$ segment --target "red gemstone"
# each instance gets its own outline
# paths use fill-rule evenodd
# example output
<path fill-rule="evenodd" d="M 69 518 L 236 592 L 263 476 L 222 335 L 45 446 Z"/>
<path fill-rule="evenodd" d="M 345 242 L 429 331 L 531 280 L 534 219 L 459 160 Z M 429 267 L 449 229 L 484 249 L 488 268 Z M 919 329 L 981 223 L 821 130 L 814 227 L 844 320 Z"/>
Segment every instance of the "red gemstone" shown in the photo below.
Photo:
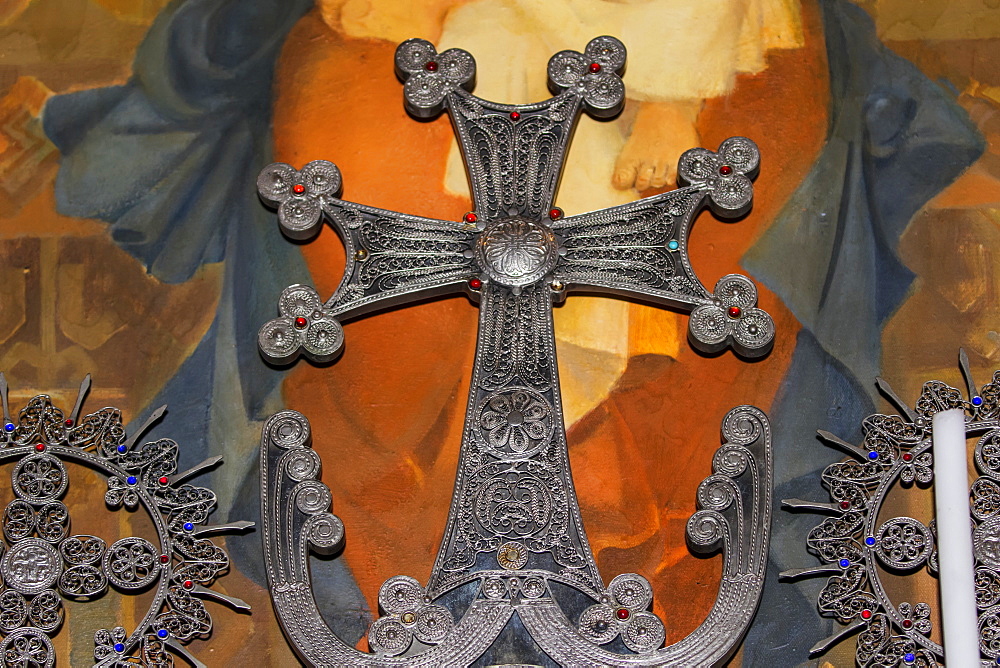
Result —
<path fill-rule="evenodd" d="M 185 580 L 183 584 L 184 588 L 189 589 L 193 587 L 193 582 L 190 580 Z"/>
<path fill-rule="evenodd" d="M 629 618 L 630 614 L 626 608 L 619 608 L 616 612 L 617 618 L 621 620 L 625 620 Z"/>
<path fill-rule="evenodd" d="M 165 554 L 161 554 L 163 555 L 160 555 L 160 562 L 164 564 L 169 563 L 170 559 L 169 555 Z"/>
<path fill-rule="evenodd" d="M 292 190 L 295 194 L 303 194 L 305 191 L 305 186 L 301 184 L 297 184 L 293 185 Z"/>
<path fill-rule="evenodd" d="M 306 327 L 307 323 L 306 318 L 300 316 L 300 317 L 295 318 L 295 326 L 298 328 L 302 328 Z"/>
<path fill-rule="evenodd" d="M 850 502 L 845 500 L 840 502 L 840 508 L 843 510 L 847 510 L 851 507 L 851 503 Z"/>
<path fill-rule="evenodd" d="M 902 459 L 907 462 L 912 460 L 913 456 L 909 453 L 905 453 L 902 455 Z"/>
<path fill-rule="evenodd" d="M 69 427 L 73 426 L 74 422 L 72 419 L 66 419 L 65 421 L 65 425 Z"/>
<path fill-rule="evenodd" d="M 862 610 L 860 614 L 863 619 L 867 620 L 871 618 L 872 614 L 871 610 L 865 609 L 866 610 Z"/>
<path fill-rule="evenodd" d="M 510 113 L 510 117 L 513 121 L 517 121 L 520 117 L 520 113 L 519 113 L 515 111 Z"/>
<path fill-rule="evenodd" d="M 438 67 L 438 63 L 437 63 L 433 61 L 430 61 L 426 63 L 425 68 L 427 71 L 433 72 L 437 71 Z"/>
<path fill-rule="evenodd" d="M 723 175 L 727 175 L 731 174 L 733 170 L 731 166 L 725 165 L 724 165 L 719 168 L 719 173 Z"/>
<path fill-rule="evenodd" d="M 473 212 L 468 212 L 463 217 L 464 221 L 469 224 L 475 224 L 478 219 L 477 215 Z"/>
<path fill-rule="evenodd" d="M 903 628 L 908 629 L 912 627 L 912 620 L 908 619 L 904 619 L 902 623 Z"/>
<path fill-rule="evenodd" d="M 563 215 L 563 211 L 557 207 L 553 207 L 549 212 L 549 218 L 552 220 L 556 220 L 560 219 Z"/>
<path fill-rule="evenodd" d="M 588 69 L 592 73 L 597 73 L 601 71 L 601 65 L 595 62 L 590 64 Z"/>
<path fill-rule="evenodd" d="M 474 278 L 469 280 L 468 284 L 469 284 L 470 288 L 477 290 L 482 287 L 482 282 L 479 278 Z"/>
<path fill-rule="evenodd" d="M 35 445 L 35 447 L 36 451 L 41 452 L 43 452 L 46 448 L 45 444 L 39 443 Z"/>
<path fill-rule="evenodd" d="M 169 481 L 169 479 L 165 476 L 159 478 L 159 483 L 162 485 L 167 485 Z"/>
<path fill-rule="evenodd" d="M 734 318 L 739 318 L 742 312 L 740 308 L 736 306 L 731 306 L 733 307 L 729 307 L 728 312 L 729 317 Z"/>

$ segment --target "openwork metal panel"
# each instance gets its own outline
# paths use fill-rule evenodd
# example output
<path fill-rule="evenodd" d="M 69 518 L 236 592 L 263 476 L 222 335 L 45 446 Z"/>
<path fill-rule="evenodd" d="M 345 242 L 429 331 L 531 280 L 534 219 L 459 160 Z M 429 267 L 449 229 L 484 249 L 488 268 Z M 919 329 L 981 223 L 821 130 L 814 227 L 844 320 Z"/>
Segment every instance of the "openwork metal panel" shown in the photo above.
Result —
<path fill-rule="evenodd" d="M 222 460 L 218 456 L 185 471 L 177 471 L 179 444 L 167 438 L 139 444 L 143 432 L 164 414 L 165 406 L 156 411 L 145 425 L 128 436 L 119 410 L 110 406 L 81 416 L 83 400 L 90 386 L 90 375 L 84 380 L 76 405 L 69 413 L 55 406 L 48 395 L 37 395 L 14 415 L 8 405 L 6 380 L 0 372 L 3 424 L 0 434 L 0 463 L 15 462 L 10 481 L 13 496 L 3 509 L 0 548 L 0 637 L 0 658 L 5 666 L 53 667 L 57 661 L 51 639 L 64 622 L 63 599 L 87 601 L 99 598 L 111 589 L 122 594 L 153 593 L 147 609 L 133 630 L 119 626 L 95 631 L 95 666 L 145 666 L 163 668 L 173 665 L 172 653 L 194 666 L 203 666 L 184 646 L 190 641 L 210 635 L 213 621 L 203 599 L 212 599 L 248 611 L 246 602 L 209 589 L 229 569 L 229 559 L 225 551 L 205 535 L 249 529 L 254 523 L 241 521 L 223 525 L 205 524 L 217 501 L 212 490 L 186 482 Z M 151 520 L 156 542 L 140 536 L 127 536 L 110 543 L 98 536 L 72 533 L 72 514 L 63 499 L 70 485 L 70 470 L 81 465 L 96 471 L 107 479 L 106 505 L 112 509 L 143 510 Z"/>

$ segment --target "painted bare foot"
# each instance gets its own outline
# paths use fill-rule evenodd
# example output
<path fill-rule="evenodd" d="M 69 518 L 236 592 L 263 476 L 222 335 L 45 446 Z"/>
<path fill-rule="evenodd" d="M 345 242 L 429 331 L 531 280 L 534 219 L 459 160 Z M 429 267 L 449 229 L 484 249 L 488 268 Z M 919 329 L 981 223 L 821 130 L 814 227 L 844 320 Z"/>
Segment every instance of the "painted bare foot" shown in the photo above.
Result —
<path fill-rule="evenodd" d="M 616 188 L 624 190 L 634 187 L 638 191 L 672 185 L 676 182 L 677 162 L 682 152 L 701 145 L 695 125 L 702 104 L 702 100 L 673 102 L 643 102 L 636 115 L 629 137 L 616 162 L 612 183 Z"/>

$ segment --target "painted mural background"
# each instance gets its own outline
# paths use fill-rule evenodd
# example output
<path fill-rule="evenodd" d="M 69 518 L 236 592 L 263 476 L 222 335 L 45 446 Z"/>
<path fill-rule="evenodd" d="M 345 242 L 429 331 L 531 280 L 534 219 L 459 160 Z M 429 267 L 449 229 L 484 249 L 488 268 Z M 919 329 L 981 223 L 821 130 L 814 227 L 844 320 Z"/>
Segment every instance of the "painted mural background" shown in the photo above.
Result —
<path fill-rule="evenodd" d="M 327 296 L 338 281 L 343 251 L 330 229 L 309 245 L 290 244 L 254 194 L 255 173 L 274 159 L 298 165 L 321 157 L 337 163 L 345 176 L 344 198 L 423 215 L 458 218 L 470 207 L 445 118 L 421 124 L 406 116 L 391 62 L 396 43 L 414 35 L 470 50 L 480 64 L 477 94 L 520 103 L 544 94 L 544 59 L 561 48 L 580 49 L 592 33 L 619 34 L 629 47 L 628 108 L 610 124 L 583 120 L 556 203 L 570 213 L 616 204 L 666 186 L 680 151 L 742 133 L 758 141 L 764 160 L 752 214 L 733 226 L 703 215 L 695 227 L 690 256 L 706 285 L 733 271 L 750 272 L 779 328 L 774 352 L 759 362 L 694 354 L 684 338 L 686 318 L 625 301 L 577 297 L 555 316 L 571 454 L 584 521 L 603 575 L 639 571 L 654 583 L 656 607 L 674 642 L 699 624 L 714 599 L 721 561 L 691 557 L 682 539 L 697 483 L 709 473 L 721 418 L 731 406 L 750 402 L 768 411 L 776 428 L 778 498 L 824 498 L 816 472 L 838 457 L 812 436 L 818 427 L 857 441 L 862 416 L 887 407 L 873 391 L 878 374 L 911 402 L 925 379 L 958 382 L 957 348 L 964 347 L 980 380 L 1000 364 L 997 304 L 1000 178 L 1000 6 L 992 0 L 850 3 L 839 0 L 732 0 L 708 16 L 688 0 L 613 3 L 593 0 L 431 2 L 419 6 L 375 0 L 237 2 L 220 0 L 22 0 L 0 2 L 0 367 L 11 381 L 13 406 L 42 391 L 69 405 L 84 373 L 95 374 L 89 409 L 115 404 L 136 421 L 166 402 L 169 416 L 150 434 L 182 443 L 182 468 L 215 453 L 228 458 L 207 480 L 220 496 L 219 520 L 256 516 L 256 453 L 260 419 L 285 405 L 308 414 L 349 543 L 341 557 L 314 564 L 321 604 L 345 637 L 362 638 L 380 582 L 399 573 L 425 580 L 444 527 L 474 346 L 476 310 L 463 298 L 441 300 L 348 323 L 345 356 L 330 368 L 269 369 L 255 353 L 256 328 L 274 315 L 277 295 L 288 283 L 312 282 Z M 234 569 L 217 587 L 253 603 L 252 618 L 212 605 L 217 634 L 191 650 L 210 666 L 245 660 L 283 666 L 294 660 L 269 609 L 256 534 L 228 539 Z M 814 662 L 806 650 L 833 629 L 812 604 L 821 582 L 780 586 L 772 576 L 758 620 L 734 665 L 853 665 L 851 642 Z M 111 614 L 128 628 L 134 610 L 115 599 L 90 612 L 73 606 L 56 645 L 72 666 L 92 658 L 92 632 Z M 816 519 L 776 512 L 772 571 L 815 563 L 802 541 Z M 928 517 L 927 497 L 916 494 L 897 502 L 917 517 Z M 901 600 L 928 600 L 927 582 L 900 586 Z"/>

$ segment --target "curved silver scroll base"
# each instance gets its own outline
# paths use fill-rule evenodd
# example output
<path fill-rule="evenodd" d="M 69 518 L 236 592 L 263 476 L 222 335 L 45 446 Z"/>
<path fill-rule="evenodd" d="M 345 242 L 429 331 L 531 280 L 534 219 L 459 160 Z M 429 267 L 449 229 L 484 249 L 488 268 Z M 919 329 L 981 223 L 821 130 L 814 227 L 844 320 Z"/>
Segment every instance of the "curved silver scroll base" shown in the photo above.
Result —
<path fill-rule="evenodd" d="M 281 411 L 266 422 L 261 443 L 261 490 L 264 551 L 271 594 L 277 616 L 289 640 L 304 661 L 311 665 L 366 666 L 417 666 L 470 665 L 488 649 L 515 612 L 538 645 L 558 664 L 577 666 L 718 666 L 728 659 L 740 643 L 757 609 L 763 585 L 770 528 L 773 460 L 770 427 L 765 415 L 753 406 L 739 406 L 728 413 L 721 426 L 724 443 L 713 457 L 713 474 L 698 487 L 698 508 L 688 522 L 687 536 L 690 547 L 703 553 L 721 549 L 724 555 L 723 576 L 717 600 L 706 620 L 691 634 L 673 645 L 642 654 L 619 654 L 590 642 L 551 596 L 523 598 L 518 601 L 477 599 L 439 644 L 411 649 L 407 656 L 362 653 L 337 637 L 321 616 L 314 599 L 308 567 L 309 549 L 327 553 L 341 548 L 344 536 L 343 524 L 329 512 L 331 499 L 328 488 L 319 482 L 320 458 L 310 447 L 310 426 L 305 417 L 294 411 Z"/>

